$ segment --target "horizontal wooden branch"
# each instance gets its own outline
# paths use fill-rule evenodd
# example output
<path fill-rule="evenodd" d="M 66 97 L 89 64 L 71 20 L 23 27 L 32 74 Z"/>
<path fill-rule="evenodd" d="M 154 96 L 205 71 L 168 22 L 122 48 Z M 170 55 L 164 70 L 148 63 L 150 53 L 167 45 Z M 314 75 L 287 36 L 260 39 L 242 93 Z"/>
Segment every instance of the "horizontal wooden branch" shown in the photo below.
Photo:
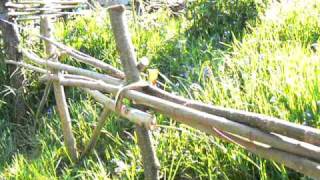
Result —
<path fill-rule="evenodd" d="M 113 77 L 95 72 L 79 68 L 57 62 L 47 61 L 42 59 L 36 55 L 24 49 L 21 49 L 22 53 L 29 59 L 35 63 L 41 65 L 49 67 L 53 69 L 59 70 L 63 70 L 72 73 L 89 77 L 95 79 L 101 80 L 107 83 L 118 85 L 122 82 L 122 81 Z"/>
<path fill-rule="evenodd" d="M 45 69 L 34 66 L 23 62 L 10 60 L 5 60 L 6 65 L 7 64 L 11 64 L 26 68 L 27 69 L 37 72 L 44 74 L 50 73 L 50 71 L 49 70 L 45 70 Z"/>
<path fill-rule="evenodd" d="M 320 130 L 310 127 L 305 126 L 280 119 L 260 114 L 239 110 L 227 108 L 211 105 L 205 104 L 201 102 L 190 100 L 183 97 L 180 97 L 159 89 L 155 87 L 150 87 L 147 91 L 147 93 L 163 99 L 171 101 L 185 106 L 205 112 L 211 114 L 222 117 L 244 124 L 261 129 L 268 132 L 272 132 L 293 138 L 298 140 L 316 145 L 320 145 Z"/>
<path fill-rule="evenodd" d="M 139 104 L 144 105 L 168 116 L 182 123 L 184 123 L 192 127 L 197 128 L 202 125 L 213 127 L 228 132 L 239 135 L 250 140 L 251 141 L 255 141 L 270 145 L 275 148 L 292 153 L 320 161 L 320 148 L 316 146 L 291 139 L 287 138 L 285 139 L 272 134 L 267 133 L 255 128 L 235 122 L 228 120 L 228 119 L 203 112 L 190 108 L 152 96 L 139 92 L 132 90 L 124 92 L 124 97 L 132 100 Z M 54 76 L 47 76 L 47 80 L 59 80 L 60 83 L 65 86 L 73 86 L 87 88 L 95 90 L 98 90 L 114 94 L 115 95 L 119 91 L 120 87 L 104 83 L 103 81 L 97 82 L 89 82 L 81 80 L 60 79 Z"/>
<path fill-rule="evenodd" d="M 86 64 L 88 64 L 100 69 L 105 70 L 108 74 L 112 76 L 120 79 L 124 79 L 125 76 L 123 72 L 117 69 L 110 65 L 81 52 L 74 49 L 56 41 L 54 41 L 48 38 L 41 36 L 40 37 L 40 38 L 50 43 L 63 51 L 69 55 L 77 60 Z"/>

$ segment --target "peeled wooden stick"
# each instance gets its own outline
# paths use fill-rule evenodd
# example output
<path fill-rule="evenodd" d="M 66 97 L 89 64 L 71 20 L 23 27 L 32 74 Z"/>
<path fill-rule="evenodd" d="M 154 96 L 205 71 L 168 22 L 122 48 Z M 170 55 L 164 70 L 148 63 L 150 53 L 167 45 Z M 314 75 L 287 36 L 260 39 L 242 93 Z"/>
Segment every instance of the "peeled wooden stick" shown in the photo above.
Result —
<path fill-rule="evenodd" d="M 163 113 L 176 120 L 183 123 L 195 128 L 202 125 L 211 126 L 224 131 L 239 135 L 252 141 L 255 141 L 270 145 L 275 148 L 320 161 L 319 159 L 320 147 L 298 141 L 288 138 L 284 138 L 271 134 L 262 131 L 251 127 L 246 125 L 231 121 L 225 118 L 216 116 L 190 108 L 171 102 L 152 96 L 139 92 L 133 90 L 129 90 L 124 93 L 125 97 L 134 101 L 139 104 L 141 104 L 151 108 L 159 112 Z M 114 95 L 119 91 L 120 87 L 107 84 L 103 82 L 90 82 L 82 80 L 78 80 L 60 79 L 59 82 L 66 86 L 74 86 L 98 90 L 114 94 Z M 51 77 L 46 76 L 48 80 L 52 79 L 54 80 L 58 80 L 57 77 L 49 76 Z"/>
<path fill-rule="evenodd" d="M 22 53 L 32 61 L 40 65 L 47 66 L 52 69 L 59 70 L 63 70 L 68 72 L 85 76 L 96 79 L 102 80 L 107 83 L 119 85 L 122 81 L 120 80 L 107 75 L 102 74 L 95 72 L 79 68 L 57 62 L 53 62 L 44 60 L 35 55 L 36 54 L 31 53 L 24 49 L 21 49 Z"/>
<path fill-rule="evenodd" d="M 94 58 L 81 52 L 67 46 L 61 43 L 55 41 L 51 39 L 42 36 L 38 36 L 42 39 L 50 43 L 63 51 L 77 60 L 86 64 L 88 64 L 100 69 L 104 70 L 112 76 L 120 79 L 124 79 L 124 73 L 110 65 Z"/>
<path fill-rule="evenodd" d="M 141 81 L 139 72 L 137 68 L 136 57 L 131 39 L 127 25 L 125 14 L 124 12 L 125 10 L 124 6 L 115 6 L 108 9 L 110 16 L 111 24 L 117 47 L 118 53 L 119 51 L 121 63 L 123 67 L 127 83 L 129 84 L 135 82 Z M 159 179 L 159 174 L 160 164 L 155 152 L 150 131 L 142 126 L 136 126 L 136 131 L 138 138 L 138 144 L 140 148 L 143 162 L 145 179 L 149 180 L 150 179 Z"/>
<path fill-rule="evenodd" d="M 68 153 L 70 157 L 73 162 L 76 162 L 78 158 L 78 155 L 76 146 L 76 142 L 72 131 L 72 127 L 71 120 L 65 95 L 64 91 L 64 87 L 56 81 L 53 84 L 54 92 L 56 100 L 58 112 L 61 119 L 62 130 L 65 144 Z M 52 37 L 52 30 L 53 32 L 52 24 L 50 24 L 50 21 L 48 17 L 45 17 L 41 19 L 41 24 L 43 31 L 44 35 L 50 38 Z M 46 44 L 46 51 L 49 56 L 53 56 L 56 52 L 54 47 L 47 43 Z M 53 70 L 53 72 L 55 72 L 58 77 L 60 76 L 59 72 Z M 53 61 L 58 61 L 58 59 L 54 57 Z"/>

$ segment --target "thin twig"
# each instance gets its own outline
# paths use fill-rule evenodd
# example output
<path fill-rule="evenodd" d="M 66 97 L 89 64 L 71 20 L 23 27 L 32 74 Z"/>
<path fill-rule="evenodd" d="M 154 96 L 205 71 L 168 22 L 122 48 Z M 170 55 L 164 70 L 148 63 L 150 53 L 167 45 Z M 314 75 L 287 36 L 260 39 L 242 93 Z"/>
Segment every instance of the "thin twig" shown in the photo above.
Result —
<path fill-rule="evenodd" d="M 36 115 L 35 116 L 37 120 L 38 120 L 42 111 L 44 107 L 46 102 L 47 102 L 51 89 L 52 85 L 52 81 L 49 81 L 46 85 L 44 91 L 44 93 L 42 97 L 36 112 Z"/>

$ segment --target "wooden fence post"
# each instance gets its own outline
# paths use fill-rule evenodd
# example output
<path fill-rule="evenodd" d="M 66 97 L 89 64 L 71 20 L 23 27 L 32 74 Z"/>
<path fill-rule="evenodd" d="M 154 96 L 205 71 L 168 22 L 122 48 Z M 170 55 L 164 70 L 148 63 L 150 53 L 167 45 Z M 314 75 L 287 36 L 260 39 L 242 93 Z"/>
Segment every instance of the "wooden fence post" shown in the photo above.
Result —
<path fill-rule="evenodd" d="M 43 109 L 47 101 L 50 94 L 50 90 L 51 92 L 53 82 L 51 81 L 50 81 L 46 84 L 43 95 L 40 102 L 35 115 L 36 119 L 38 120 Z M 45 26 L 40 24 L 40 32 L 41 35 L 45 35 L 45 29 L 42 29 L 46 27 Z M 44 4 L 40 6 L 43 8 L 45 8 L 49 5 Z M 45 44 L 45 43 L 49 43 L 44 40 L 40 40 L 41 42 Z M 41 14 L 45 14 L 46 11 L 43 10 L 39 12 L 41 12 Z M 40 20 L 40 23 L 44 21 L 42 21 Z"/>
<path fill-rule="evenodd" d="M 63 86 L 58 83 L 60 82 L 53 82 L 53 86 L 56 102 L 57 110 L 61 119 L 62 129 L 63 133 L 64 141 L 68 154 L 73 162 L 75 162 L 78 160 L 78 156 L 76 146 L 76 142 L 72 131 L 72 127 L 71 120 L 65 95 L 64 88 Z M 53 33 L 53 28 L 49 18 L 48 16 L 43 16 L 45 17 L 41 17 L 41 28 L 43 31 L 43 35 L 49 39 L 53 38 L 52 31 Z M 47 42 L 45 42 L 47 56 L 48 56 L 50 60 L 54 61 L 58 61 L 58 58 L 56 48 L 51 43 Z M 58 71 L 54 70 L 50 69 L 59 76 L 61 75 Z"/>
<path fill-rule="evenodd" d="M 117 5 L 110 8 L 109 10 L 112 28 L 115 38 L 118 51 L 120 55 L 120 59 L 126 76 L 126 80 L 128 84 L 141 81 L 140 73 L 137 68 L 136 56 L 127 25 L 125 14 L 125 7 L 122 5 Z M 136 126 L 136 130 L 138 138 L 138 144 L 141 150 L 145 174 L 145 179 L 159 179 L 159 174 L 160 164 L 155 152 L 152 142 L 152 136 L 149 130 L 144 127 L 140 126 Z"/>
<path fill-rule="evenodd" d="M 24 90 L 24 84 L 25 78 L 21 70 L 16 68 L 18 67 L 14 65 L 8 65 L 7 68 L 8 79 L 11 87 L 15 88 L 15 96 L 11 99 L 13 112 L 10 113 L 11 117 L 11 122 L 22 124 L 24 120 L 26 114 L 26 110 L 25 101 L 23 96 Z M 4 42 L 6 56 L 5 58 L 19 62 L 22 61 L 23 57 L 21 53 L 18 48 L 20 42 L 19 35 L 17 28 L 13 25 L 2 22 L 0 22 L 1 29 Z M 12 19 L 6 16 L 8 9 L 4 6 L 9 0 L 2 0 L 0 3 L 0 8 L 1 18 L 8 21 L 12 21 Z"/>

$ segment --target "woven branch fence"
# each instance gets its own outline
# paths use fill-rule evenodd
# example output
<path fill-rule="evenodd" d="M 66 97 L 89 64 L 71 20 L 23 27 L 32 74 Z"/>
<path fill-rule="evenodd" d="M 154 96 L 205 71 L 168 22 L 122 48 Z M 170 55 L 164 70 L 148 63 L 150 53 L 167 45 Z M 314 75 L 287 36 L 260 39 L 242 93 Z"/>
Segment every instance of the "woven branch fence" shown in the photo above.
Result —
<path fill-rule="evenodd" d="M 145 179 L 159 179 L 159 173 L 160 165 L 154 149 L 151 133 L 156 124 L 156 117 L 145 110 L 150 109 L 163 114 L 179 122 L 190 126 L 201 131 L 229 142 L 234 143 L 263 158 L 269 159 L 282 164 L 296 171 L 316 179 L 320 179 L 320 130 L 279 119 L 259 114 L 205 104 L 174 95 L 156 87 L 142 80 L 140 73 L 146 66 L 145 62 L 137 63 L 133 46 L 128 29 L 124 6 L 110 3 L 108 10 L 115 39 L 123 70 L 117 69 L 99 60 L 56 41 L 52 35 L 52 24 L 49 17 L 45 16 L 41 18 L 41 35 L 37 36 L 45 42 L 47 58 L 42 58 L 28 49 L 20 49 L 25 58 L 37 66 L 26 63 L 6 59 L 6 64 L 11 64 L 32 70 L 41 74 L 40 81 L 46 84 L 46 90 L 40 103 L 41 107 L 46 100 L 51 86 L 53 86 L 58 111 L 61 121 L 65 145 L 69 156 L 75 163 L 86 156 L 95 145 L 107 118 L 111 111 L 123 117 L 136 124 L 136 132 L 138 136 L 138 144 L 140 148 L 145 172 Z M 72 129 L 71 121 L 64 91 L 64 86 L 68 86 L 81 88 L 104 106 L 92 135 L 84 150 L 79 155 Z M 59 62 L 59 51 L 64 53 L 83 63 L 104 70 L 104 74 L 84 69 Z M 25 3 L 15 4 L 10 3 L 7 7 L 18 9 L 27 9 L 32 12 L 38 8 L 43 8 L 42 3 L 36 2 L 40 6 L 35 6 L 35 1 L 25 1 Z M 82 2 L 61 1 L 56 0 L 55 7 L 66 7 L 70 8 Z M 132 106 L 121 104 L 124 98 L 133 101 Z M 2 19 L 2 22 L 19 27 L 7 20 Z M 38 109 L 37 117 L 42 111 Z"/>

